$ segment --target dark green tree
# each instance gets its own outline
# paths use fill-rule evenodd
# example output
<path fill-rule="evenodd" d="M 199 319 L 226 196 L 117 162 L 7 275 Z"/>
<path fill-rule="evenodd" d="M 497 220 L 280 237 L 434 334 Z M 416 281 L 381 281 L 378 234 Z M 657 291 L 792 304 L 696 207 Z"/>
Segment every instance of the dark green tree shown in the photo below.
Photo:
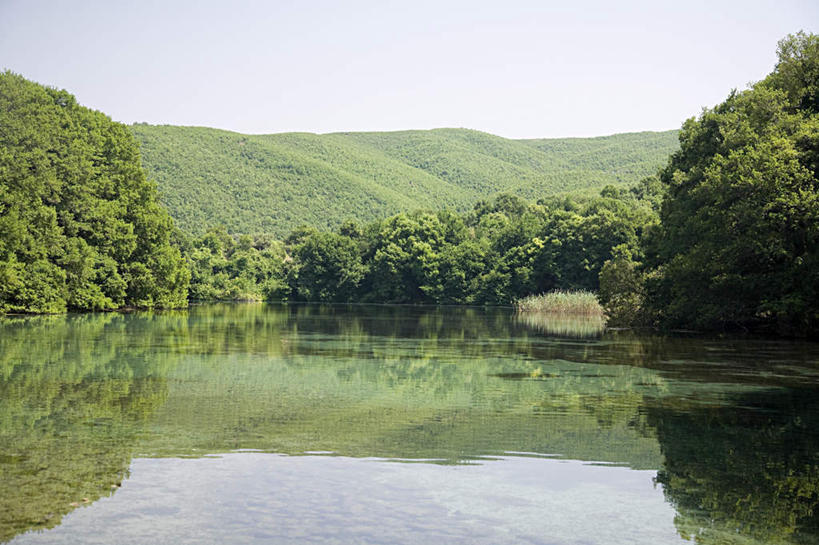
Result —
<path fill-rule="evenodd" d="M 144 177 L 137 144 L 128 129 L 101 113 L 80 106 L 69 93 L 35 84 L 14 73 L 0 73 L 0 312 L 61 312 L 68 309 L 89 310 L 110 309 L 129 305 L 147 307 L 178 307 L 186 304 L 189 273 L 178 249 L 171 245 L 170 236 L 175 231 L 169 215 L 158 205 L 156 187 Z"/>
<path fill-rule="evenodd" d="M 662 224 L 652 245 L 656 280 L 649 283 L 650 299 L 665 325 L 709 328 L 774 324 L 782 331 L 802 333 L 819 329 L 819 180 L 816 173 L 819 154 L 819 117 L 817 113 L 817 66 L 819 62 L 819 37 L 801 33 L 785 38 L 779 45 L 779 61 L 772 75 L 744 92 L 733 92 L 725 102 L 686 122 L 680 135 L 681 147 L 660 175 L 668 190 L 661 212 Z"/>
<path fill-rule="evenodd" d="M 334 302 L 349 301 L 358 295 L 358 287 L 364 275 L 364 270 L 356 242 L 347 236 L 327 232 L 310 234 L 296 248 L 295 255 L 298 260 L 295 291 L 299 298 L 308 301 L 319 301 Z"/>

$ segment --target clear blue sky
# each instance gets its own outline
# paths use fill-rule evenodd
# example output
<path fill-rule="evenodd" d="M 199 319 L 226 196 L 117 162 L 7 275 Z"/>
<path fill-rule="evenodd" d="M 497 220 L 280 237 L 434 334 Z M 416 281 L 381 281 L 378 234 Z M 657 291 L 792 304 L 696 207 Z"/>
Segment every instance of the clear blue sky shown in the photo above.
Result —
<path fill-rule="evenodd" d="M 509 137 L 591 136 L 631 131 L 678 128 L 683 120 L 724 99 L 728 92 L 762 78 L 774 65 L 777 40 L 800 29 L 818 32 L 819 4 L 816 0 L 744 1 L 484 1 L 377 0 L 356 2 L 294 1 L 79 1 L 0 0 L 0 66 L 38 82 L 70 90 L 84 105 L 104 111 L 117 121 L 209 126 L 251 133 L 298 131 L 319 132 L 447 127 L 469 127 Z"/>

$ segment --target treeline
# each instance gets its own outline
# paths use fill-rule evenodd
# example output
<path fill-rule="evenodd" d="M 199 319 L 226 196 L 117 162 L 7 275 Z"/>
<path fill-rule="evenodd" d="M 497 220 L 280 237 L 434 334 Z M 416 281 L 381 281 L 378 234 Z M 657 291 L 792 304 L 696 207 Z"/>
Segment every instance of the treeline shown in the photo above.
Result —
<path fill-rule="evenodd" d="M 298 227 L 281 241 L 270 236 L 236 236 L 216 228 L 193 240 L 175 229 L 167 213 L 157 203 L 155 186 L 145 179 L 136 143 L 128 130 L 102 114 L 79 106 L 70 94 L 40 86 L 8 72 L 0 75 L 0 313 L 107 309 L 125 306 L 183 306 L 189 294 L 192 299 L 256 299 L 302 301 L 458 304 L 507 304 L 523 296 L 559 289 L 597 290 L 612 323 L 705 329 L 762 328 L 790 335 L 819 334 L 819 36 L 799 32 L 780 41 L 776 69 L 765 79 L 683 124 L 679 149 L 660 172 L 627 189 L 608 185 L 595 197 L 547 197 L 533 203 L 508 195 L 479 202 L 470 212 L 436 211 L 404 213 L 363 224 L 349 221 L 332 231 Z M 450 135 L 461 139 L 481 136 L 456 131 Z M 392 144 L 402 149 L 400 135 L 392 135 Z M 368 141 L 376 136 L 361 134 L 355 138 Z"/>
<path fill-rule="evenodd" d="M 770 75 L 744 92 L 732 92 L 724 102 L 685 122 L 680 136 L 681 148 L 659 174 L 667 193 L 662 204 L 659 226 L 645 238 L 644 259 L 622 252 L 603 269 L 600 292 L 614 318 L 627 322 L 702 329 L 763 328 L 788 334 L 819 334 L 819 36 L 799 32 L 779 42 L 778 63 Z"/>
<path fill-rule="evenodd" d="M 732 92 L 725 102 L 685 122 L 680 136 L 681 148 L 658 174 L 625 191 L 608 185 L 598 197 L 581 200 L 550 198 L 532 204 L 508 195 L 476 205 L 470 213 L 436 212 L 403 213 L 364 225 L 349 222 L 332 232 L 304 228 L 295 230 L 281 243 L 243 238 L 235 242 L 223 232 L 214 231 L 190 243 L 194 294 L 231 299 L 234 295 L 281 300 L 467 304 L 504 304 L 527 295 L 557 289 L 598 290 L 612 324 L 711 329 L 761 328 L 790 335 L 815 335 L 819 328 L 819 37 L 799 32 L 779 42 L 779 62 L 771 75 L 744 92 Z"/>
<path fill-rule="evenodd" d="M 0 313 L 19 312 L 39 313 L 110 309 L 124 306 L 157 307 L 181 306 L 187 302 L 188 270 L 178 248 L 169 241 L 173 224 L 167 212 L 157 202 L 156 186 L 147 180 L 142 169 L 137 144 L 128 129 L 99 112 L 78 105 L 74 97 L 67 92 L 41 86 L 8 71 L 0 74 Z"/>
<path fill-rule="evenodd" d="M 282 239 L 302 223 L 333 231 L 350 218 L 363 224 L 413 209 L 469 211 L 477 202 L 505 192 L 533 201 L 549 196 L 579 191 L 593 196 L 607 185 L 631 185 L 656 172 L 679 147 L 677 131 L 634 133 L 592 138 L 512 140 L 477 131 L 462 129 L 330 134 L 292 133 L 264 135 L 248 135 L 208 128 L 136 124 L 130 127 L 140 144 L 143 164 L 150 178 L 157 181 L 161 200 L 182 231 L 200 237 L 212 226 L 223 225 L 229 233 L 268 233 Z"/>
<path fill-rule="evenodd" d="M 264 237 L 232 237 L 223 229 L 216 229 L 185 243 L 192 274 L 191 297 L 205 299 L 257 299 L 329 302 L 424 303 L 433 304 L 508 304 L 521 297 L 554 289 L 598 290 L 598 276 L 603 264 L 617 254 L 640 255 L 645 228 L 657 221 L 656 209 L 662 188 L 658 180 L 650 178 L 629 190 L 606 187 L 598 197 L 577 201 L 568 198 L 545 200 L 533 204 L 507 194 L 477 205 L 470 213 L 460 214 L 450 211 L 404 213 L 363 225 L 349 221 L 334 231 L 320 231 L 310 227 L 297 228 L 283 242 Z"/>

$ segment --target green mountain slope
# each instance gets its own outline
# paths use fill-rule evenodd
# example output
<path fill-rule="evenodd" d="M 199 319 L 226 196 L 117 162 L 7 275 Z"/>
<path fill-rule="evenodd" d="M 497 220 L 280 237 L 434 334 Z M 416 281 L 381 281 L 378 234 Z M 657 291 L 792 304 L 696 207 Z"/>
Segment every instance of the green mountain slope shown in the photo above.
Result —
<path fill-rule="evenodd" d="M 282 236 L 301 223 L 331 229 L 346 219 L 368 221 L 410 209 L 470 208 L 477 201 L 504 191 L 532 199 L 565 192 L 598 189 L 607 184 L 631 183 L 655 172 L 678 147 L 677 131 L 625 134 L 599 138 L 543 140 L 511 140 L 473 130 L 459 129 L 365 133 L 245 135 L 216 129 L 138 124 L 131 127 L 141 144 L 143 163 L 150 176 L 157 181 L 161 198 L 182 230 L 199 235 L 212 226 L 223 225 L 233 233 L 271 233 Z"/>

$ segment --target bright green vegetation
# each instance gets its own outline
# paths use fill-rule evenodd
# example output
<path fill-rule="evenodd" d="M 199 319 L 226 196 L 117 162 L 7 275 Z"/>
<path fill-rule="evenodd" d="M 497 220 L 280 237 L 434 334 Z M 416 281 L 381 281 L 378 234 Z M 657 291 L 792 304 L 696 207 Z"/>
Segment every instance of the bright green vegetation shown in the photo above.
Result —
<path fill-rule="evenodd" d="M 191 296 L 206 299 L 257 299 L 326 302 L 423 303 L 432 304 L 507 304 L 533 294 L 557 289 L 597 291 L 599 271 L 605 262 L 624 252 L 639 256 L 645 227 L 655 222 L 660 188 L 657 180 L 648 179 L 629 190 L 618 190 L 608 185 L 600 196 L 579 200 L 555 199 L 533 204 L 505 194 L 490 202 L 479 202 L 470 213 L 460 214 L 449 211 L 404 213 L 364 225 L 348 222 L 332 233 L 307 227 L 294 231 L 282 244 L 265 237 L 232 237 L 222 230 L 214 230 L 187 243 L 192 272 Z"/>
<path fill-rule="evenodd" d="M 335 229 L 346 220 L 368 222 L 415 209 L 439 210 L 445 208 L 464 212 L 480 201 L 504 192 L 532 200 L 567 192 L 597 192 L 606 185 L 628 186 L 653 173 L 678 146 L 677 132 L 623 134 L 599 138 L 512 140 L 476 131 L 461 129 L 367 133 L 245 135 L 216 129 L 138 124 L 130 127 L 140 142 L 144 168 L 158 183 L 161 200 L 181 229 L 189 234 L 202 235 L 209 229 L 223 225 L 229 233 L 272 234 L 282 238 L 303 223 L 319 229 Z"/>
<path fill-rule="evenodd" d="M 186 253 L 192 273 L 190 291 L 190 298 L 194 300 L 251 300 L 276 299 L 286 296 L 287 257 L 282 243 L 266 237 L 251 238 L 245 234 L 236 240 L 221 229 L 214 229 L 188 245 Z"/>
<path fill-rule="evenodd" d="M 57 312 L 69 309 L 106 309 L 124 306 L 182 306 L 191 269 L 191 299 L 504 305 L 553 290 L 596 291 L 611 324 L 714 330 L 756 328 L 788 335 L 817 335 L 819 326 L 819 36 L 800 33 L 780 41 L 778 66 L 766 79 L 685 123 L 679 135 L 680 149 L 670 143 L 678 133 L 643 133 L 591 139 L 513 141 L 474 131 L 450 129 L 380 133 L 245 135 L 200 128 L 134 126 L 148 171 L 159 180 L 161 196 L 186 233 L 176 232 L 141 170 L 136 146 L 128 131 L 101 114 L 79 107 L 68 93 L 44 88 L 9 73 L 2 75 L 0 120 L 9 128 L 0 138 L 0 312 Z M 662 156 L 677 149 L 657 176 L 649 176 Z"/>
<path fill-rule="evenodd" d="M 145 178 L 136 142 L 129 130 L 101 113 L 79 106 L 71 94 L 35 84 L 7 71 L 0 74 L 0 248 L 0 312 L 63 312 L 67 309 L 98 310 L 132 305 L 146 307 L 173 307 L 186 305 L 188 271 L 178 249 L 171 244 L 172 220 L 156 200 L 156 187 Z"/>
<path fill-rule="evenodd" d="M 807 343 L 724 338 L 713 339 L 592 332 L 593 338 L 582 338 L 582 323 L 569 340 L 548 334 L 549 323 L 527 325 L 512 309 L 226 304 L 194 306 L 187 311 L 88 314 L 0 319 L 0 542 L 30 529 L 53 528 L 73 509 L 104 509 L 100 497 L 141 499 L 148 491 L 130 486 L 129 468 L 134 457 L 153 457 L 156 466 L 174 468 L 178 457 L 197 457 L 245 449 L 296 456 L 322 450 L 330 457 L 363 458 L 375 472 L 381 459 L 448 465 L 470 463 L 504 466 L 510 453 L 530 453 L 532 463 L 556 464 L 550 457 L 617 464 L 600 471 L 657 470 L 664 496 L 677 512 L 673 523 L 682 538 L 697 537 L 699 543 L 815 543 L 819 530 L 814 513 L 819 506 L 819 426 L 817 346 Z M 505 493 L 521 498 L 550 491 L 535 471 L 504 483 Z M 315 492 L 313 508 L 332 514 L 339 505 L 327 488 Z M 581 512 L 603 483 L 588 482 L 572 496 Z M 225 485 L 218 501 L 243 504 L 248 492 Z M 162 489 L 161 481 L 152 485 L 184 502 L 191 493 L 183 488 Z M 516 508 L 495 514 L 505 525 L 519 522 Z M 162 512 L 151 511 L 144 524 L 168 523 Z M 647 476 L 643 483 L 655 501 L 663 501 Z M 438 485 L 430 482 L 425 501 L 435 501 Z M 328 531 L 348 521 L 330 517 Z M 323 471 L 320 459 L 302 470 Z M 382 487 L 401 490 L 400 483 L 384 481 Z M 283 489 L 273 487 L 266 494 L 281 498 Z M 540 510 L 542 524 L 556 513 Z M 373 475 L 365 469 L 357 477 L 369 481 Z M 487 488 L 481 496 L 504 492 Z"/>
<path fill-rule="evenodd" d="M 602 316 L 604 312 L 595 293 L 588 291 L 568 291 L 556 290 L 544 294 L 528 296 L 516 301 L 515 305 L 518 311 L 524 313 L 558 313 L 568 315 Z"/>
<path fill-rule="evenodd" d="M 789 335 L 815 335 L 819 328 L 819 111 L 816 80 L 819 69 L 819 37 L 799 33 L 780 42 L 780 61 L 773 73 L 747 91 L 732 94 L 724 103 L 685 123 L 680 139 L 682 146 L 659 173 L 627 188 L 608 185 L 596 194 L 569 197 L 543 197 L 533 204 L 508 193 L 476 204 L 470 212 L 434 211 L 403 213 L 363 225 L 350 221 L 329 232 L 313 226 L 294 229 L 281 247 L 263 239 L 244 238 L 245 244 L 283 257 L 269 270 L 239 281 L 258 299 L 346 302 L 505 304 L 554 289 L 597 291 L 612 325 L 653 325 L 713 330 L 754 327 Z M 481 191 L 488 188 L 444 161 L 441 166 L 432 159 L 444 146 L 427 133 L 331 135 L 351 139 L 418 164 Z M 497 138 L 490 147 L 513 164 L 532 164 L 532 156 L 511 151 Z M 440 130 L 440 134 L 467 143 L 488 141 L 478 133 Z M 221 234 L 226 243 L 218 260 L 233 260 L 231 237 Z M 230 265 L 208 270 L 205 260 L 204 282 L 226 270 L 231 281 Z M 565 150 L 553 142 L 528 142 L 529 148 Z M 611 156 L 587 143 L 590 155 Z M 190 245 L 201 249 L 204 239 L 196 239 Z M 470 156 L 475 165 L 482 165 L 480 158 Z"/>
<path fill-rule="evenodd" d="M 227 229 L 213 228 L 192 239 L 177 230 L 157 202 L 155 186 L 146 180 L 132 135 L 102 114 L 80 107 L 67 92 L 48 89 L 7 72 L 2 78 L 3 122 L 10 129 L 3 134 L 0 269 L 0 312 L 50 312 L 137 307 L 183 307 L 190 277 L 190 297 L 195 300 L 295 300 L 300 301 L 488 304 L 508 304 L 517 298 L 554 289 L 597 289 L 597 273 L 616 248 L 638 255 L 644 225 L 652 223 L 660 197 L 658 181 L 648 178 L 628 189 L 606 186 L 598 196 L 542 199 L 535 205 L 509 193 L 475 203 L 478 197 L 505 187 L 542 196 L 549 193 L 530 172 L 567 172 L 568 165 L 611 168 L 609 158 L 595 164 L 590 157 L 610 158 L 618 147 L 640 148 L 649 134 L 583 140 L 514 142 L 472 131 L 448 130 L 381 134 L 237 136 L 210 130 L 192 130 L 205 140 L 187 140 L 196 159 L 177 165 L 190 176 L 211 164 L 235 174 L 247 171 L 217 154 L 217 146 L 235 145 L 238 156 L 269 167 L 271 159 L 256 147 L 266 144 L 288 151 L 289 168 L 275 168 L 293 174 L 308 208 L 293 212 L 292 224 L 312 221 L 312 226 L 295 228 L 283 242 L 274 238 L 278 226 L 256 225 L 266 234 L 232 236 Z M 379 181 L 392 196 L 399 180 L 412 190 L 395 206 L 411 210 L 425 204 L 428 211 L 405 212 L 382 219 L 384 210 L 367 199 L 388 203 L 392 197 L 371 185 L 360 186 L 363 193 L 337 210 L 348 216 L 353 207 L 379 218 L 364 224 L 346 220 L 333 231 L 321 231 L 318 226 L 333 224 L 342 217 L 326 212 L 322 195 L 336 200 L 336 189 L 316 193 L 310 184 L 325 179 L 319 167 L 327 163 Z M 230 198 L 191 187 L 197 198 L 208 197 L 219 212 L 240 217 Z M 289 191 L 283 185 L 268 195 L 290 203 Z M 215 183 L 208 187 L 236 195 L 244 194 L 227 184 Z M 619 176 L 644 163 L 631 155 Z M 470 204 L 471 212 L 435 211 L 443 206 L 463 207 Z M 548 161 L 540 156 L 556 145 Z M 191 194 L 181 199 L 198 207 Z M 175 134 L 189 129 L 162 128 Z M 310 154 L 312 163 L 298 163 Z M 661 146 L 646 146 L 658 154 Z"/>
<path fill-rule="evenodd" d="M 601 279 L 601 289 L 605 286 L 604 302 L 612 301 L 615 315 L 621 312 L 639 317 L 641 309 L 653 319 L 666 326 L 714 329 L 741 326 L 763 326 L 793 335 L 819 331 L 819 36 L 799 33 L 779 42 L 779 61 L 771 75 L 743 92 L 734 92 L 722 103 L 685 122 L 680 137 L 682 146 L 659 175 L 667 190 L 660 215 L 661 225 L 647 240 L 646 262 L 624 253 L 611 263 Z"/>

